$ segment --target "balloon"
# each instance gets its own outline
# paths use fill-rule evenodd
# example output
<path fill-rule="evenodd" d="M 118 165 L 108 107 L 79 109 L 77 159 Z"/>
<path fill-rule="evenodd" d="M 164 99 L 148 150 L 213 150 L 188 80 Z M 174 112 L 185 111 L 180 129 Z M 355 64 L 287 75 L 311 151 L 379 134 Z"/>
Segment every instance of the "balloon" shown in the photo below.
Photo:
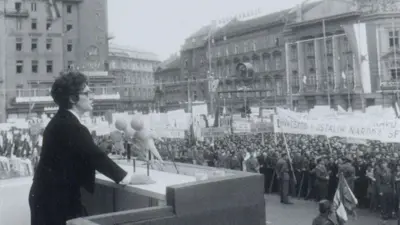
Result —
<path fill-rule="evenodd" d="M 125 120 L 121 119 L 117 119 L 115 123 L 115 127 L 119 130 L 121 131 L 125 131 L 127 127 L 127 124 Z"/>
<path fill-rule="evenodd" d="M 122 134 L 118 131 L 114 131 L 110 133 L 110 136 L 113 142 L 120 142 L 122 139 Z"/>
<path fill-rule="evenodd" d="M 142 119 L 138 117 L 134 117 L 133 119 L 132 117 L 131 124 L 132 129 L 134 129 L 136 131 L 142 130 L 144 126 L 143 120 L 140 120 Z"/>
<path fill-rule="evenodd" d="M 132 129 L 128 128 L 125 130 L 125 135 L 128 137 L 133 137 L 135 133 L 136 132 Z"/>

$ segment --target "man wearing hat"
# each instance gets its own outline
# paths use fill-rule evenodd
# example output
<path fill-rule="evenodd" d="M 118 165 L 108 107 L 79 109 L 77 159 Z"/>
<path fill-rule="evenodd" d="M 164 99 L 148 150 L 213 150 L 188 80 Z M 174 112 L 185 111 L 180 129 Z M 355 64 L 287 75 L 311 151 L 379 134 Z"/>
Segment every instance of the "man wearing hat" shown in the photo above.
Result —
<path fill-rule="evenodd" d="M 312 225 L 335 225 L 335 224 L 331 218 L 331 204 L 329 200 L 321 200 L 319 203 L 319 210 L 320 214 L 315 218 L 314 219 Z"/>

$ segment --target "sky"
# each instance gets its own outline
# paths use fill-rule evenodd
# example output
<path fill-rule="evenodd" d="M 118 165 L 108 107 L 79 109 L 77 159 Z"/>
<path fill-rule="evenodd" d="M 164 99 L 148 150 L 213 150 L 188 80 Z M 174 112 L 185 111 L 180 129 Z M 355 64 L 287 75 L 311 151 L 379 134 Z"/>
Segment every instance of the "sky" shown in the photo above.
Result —
<path fill-rule="evenodd" d="M 179 52 L 181 46 L 186 38 L 203 26 L 211 23 L 212 20 L 218 20 L 235 15 L 250 11 L 261 11 L 263 13 L 270 13 L 293 7 L 305 0 L 283 0 L 279 1 L 273 0 L 108 0 L 108 31 L 116 38 L 111 42 L 120 45 L 127 46 L 154 53 L 158 55 L 161 60 L 165 60 L 172 54 Z"/>

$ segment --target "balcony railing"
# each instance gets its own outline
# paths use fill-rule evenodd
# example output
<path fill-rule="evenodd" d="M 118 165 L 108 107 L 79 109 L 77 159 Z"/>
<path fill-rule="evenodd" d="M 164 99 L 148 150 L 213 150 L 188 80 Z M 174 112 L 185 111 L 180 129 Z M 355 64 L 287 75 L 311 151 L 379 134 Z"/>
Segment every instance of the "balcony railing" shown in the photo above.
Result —
<path fill-rule="evenodd" d="M 24 18 L 29 17 L 29 13 L 28 10 L 22 9 L 24 10 L 20 9 L 22 10 L 6 10 L 5 15 L 5 16 L 10 17 L 22 17 Z"/>

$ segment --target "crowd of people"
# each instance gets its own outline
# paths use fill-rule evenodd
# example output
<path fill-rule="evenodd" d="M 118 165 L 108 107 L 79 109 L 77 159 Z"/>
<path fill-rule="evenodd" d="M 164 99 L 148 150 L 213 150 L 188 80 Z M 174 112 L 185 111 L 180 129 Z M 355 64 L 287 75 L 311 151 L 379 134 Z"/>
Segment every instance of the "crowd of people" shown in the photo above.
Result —
<path fill-rule="evenodd" d="M 400 168 L 397 144 L 368 141 L 364 143 L 352 143 L 343 138 L 320 136 L 281 134 L 266 133 L 262 134 L 232 135 L 204 141 L 197 141 L 189 146 L 186 139 L 166 139 L 162 142 L 156 142 L 156 146 L 164 159 L 235 170 L 242 170 L 263 174 L 265 178 L 264 188 L 266 193 L 280 192 L 282 204 L 292 204 L 288 196 L 318 201 L 325 199 L 333 200 L 338 183 L 338 174 L 342 173 L 358 200 L 359 207 L 381 212 L 382 219 L 388 219 L 396 217 L 399 205 L 400 187 Z M 40 136 L 29 135 L 29 130 L 12 131 L 13 135 L 9 135 L 10 132 L 1 132 L 0 156 L 7 157 L 13 156 L 18 158 L 31 159 L 33 166 L 38 160 L 40 149 Z M 113 143 L 109 136 L 93 136 L 99 147 L 110 154 L 127 154 L 127 148 L 131 157 L 142 157 L 132 143 L 127 140 L 123 150 Z M 4 173 L 0 173 L 2 178 L 7 178 Z"/>

